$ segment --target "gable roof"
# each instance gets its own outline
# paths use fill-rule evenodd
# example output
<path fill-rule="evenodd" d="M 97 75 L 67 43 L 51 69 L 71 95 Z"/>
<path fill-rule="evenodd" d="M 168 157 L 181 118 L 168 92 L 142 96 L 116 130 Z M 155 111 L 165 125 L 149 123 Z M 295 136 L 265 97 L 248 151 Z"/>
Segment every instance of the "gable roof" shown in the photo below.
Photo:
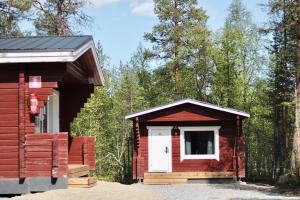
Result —
<path fill-rule="evenodd" d="M 30 36 L 28 37 L 14 37 L 0 38 L 0 51 L 1 53 L 6 52 L 6 53 L 15 52 L 21 52 L 19 51 L 26 52 L 30 52 L 53 51 L 51 52 L 60 51 L 74 51 L 78 50 L 81 46 L 88 42 L 93 41 L 92 36 Z"/>
<path fill-rule="evenodd" d="M 95 67 L 97 72 L 95 75 L 97 81 L 97 85 L 104 85 L 104 79 L 102 71 L 97 56 L 95 45 L 92 36 L 85 35 L 83 36 L 36 36 L 14 37 L 8 37 L 0 38 L 0 63 L 23 63 L 46 62 L 72 62 L 76 61 L 79 57 L 89 50 L 91 50 L 94 61 L 96 65 Z"/>
<path fill-rule="evenodd" d="M 190 104 L 211 109 L 220 111 L 224 112 L 241 116 L 248 118 L 250 117 L 250 114 L 245 112 L 230 108 L 224 107 L 204 102 L 194 100 L 190 99 L 184 99 L 179 101 L 178 101 L 168 104 L 156 107 L 140 112 L 132 114 L 126 116 L 125 119 L 131 119 L 139 116 L 144 115 L 162 110 L 173 107 L 178 106 L 184 104 Z"/>

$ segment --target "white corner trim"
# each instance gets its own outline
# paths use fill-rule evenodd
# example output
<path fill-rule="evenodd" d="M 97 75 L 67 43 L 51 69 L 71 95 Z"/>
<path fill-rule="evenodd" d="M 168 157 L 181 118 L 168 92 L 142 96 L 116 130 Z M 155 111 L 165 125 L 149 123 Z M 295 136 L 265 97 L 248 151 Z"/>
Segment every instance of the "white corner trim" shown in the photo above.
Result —
<path fill-rule="evenodd" d="M 157 171 L 153 171 L 151 163 L 152 153 L 152 140 L 151 136 L 152 136 L 151 132 L 155 130 L 162 130 L 169 131 L 169 145 L 170 149 L 169 158 L 169 170 L 166 172 L 172 172 L 172 128 L 174 127 L 170 126 L 148 126 L 146 127 L 148 130 L 148 171 L 151 172 L 155 172 Z"/>
<path fill-rule="evenodd" d="M 147 114 L 165 109 L 180 105 L 187 103 L 189 103 L 195 105 L 204 107 L 229 113 L 242 116 L 249 118 L 250 116 L 250 114 L 245 112 L 240 111 L 229 108 L 227 108 L 211 104 L 193 100 L 189 99 L 186 99 L 179 101 L 162 106 L 161 106 L 144 111 L 136 113 L 129 115 L 126 116 L 125 119 L 130 119 L 138 116 Z"/>
<path fill-rule="evenodd" d="M 222 127 L 220 126 L 200 126 L 196 127 L 179 127 L 180 133 L 180 159 L 181 163 L 183 160 L 197 160 L 210 159 L 214 159 L 218 161 L 220 160 L 220 156 L 219 137 L 219 129 Z M 184 132 L 186 131 L 214 131 L 214 154 L 208 155 L 186 155 L 185 152 L 185 147 Z"/>

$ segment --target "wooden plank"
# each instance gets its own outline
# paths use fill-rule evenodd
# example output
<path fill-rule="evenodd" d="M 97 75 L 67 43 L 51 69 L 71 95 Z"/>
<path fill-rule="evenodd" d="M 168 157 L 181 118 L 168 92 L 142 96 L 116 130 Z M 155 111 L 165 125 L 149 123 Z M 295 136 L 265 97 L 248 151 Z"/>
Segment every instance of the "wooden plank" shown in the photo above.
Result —
<path fill-rule="evenodd" d="M 85 185 L 70 185 L 67 187 L 72 188 L 89 188 L 93 187 L 97 185 L 97 183 L 93 183 L 95 184 Z"/>
<path fill-rule="evenodd" d="M 86 171 L 81 171 L 74 173 L 68 173 L 68 177 L 70 178 L 74 178 L 78 177 L 87 176 L 89 174 L 89 170 L 84 170 Z"/>
<path fill-rule="evenodd" d="M 15 108 L 0 108 L 0 113 L 1 115 L 6 114 L 18 114 L 18 110 Z"/>
<path fill-rule="evenodd" d="M 18 102 L 18 96 L 16 95 L 0 95 L 0 102 Z"/>
<path fill-rule="evenodd" d="M 147 179 L 201 179 L 220 178 L 233 178 L 233 172 L 175 172 L 171 173 L 144 173 L 144 178 Z"/>
<path fill-rule="evenodd" d="M 68 171 L 70 174 L 82 171 L 85 171 L 89 169 L 88 165 L 76 165 L 70 164 L 72 165 L 68 165 Z"/>
<path fill-rule="evenodd" d="M 187 179 L 182 179 L 184 178 L 178 179 L 177 178 L 173 179 L 148 179 L 149 178 L 143 180 L 144 185 L 145 184 L 150 184 L 155 185 L 159 184 L 157 185 L 164 184 L 182 184 L 187 183 Z"/>
<path fill-rule="evenodd" d="M 17 108 L 18 106 L 18 102 L 11 101 L 9 102 L 0 102 L 0 108 Z"/>
<path fill-rule="evenodd" d="M 18 127 L 0 127 L 0 134 L 2 134 L 3 132 L 3 134 L 18 133 Z"/>
<path fill-rule="evenodd" d="M 29 89 L 29 93 L 36 93 L 38 95 L 49 95 L 53 94 L 53 89 L 51 88 L 40 88 L 38 89 Z"/>
<path fill-rule="evenodd" d="M 0 165 L 18 165 L 19 162 L 17 158 L 13 159 L 0 159 Z"/>
<path fill-rule="evenodd" d="M 52 152 L 26 152 L 26 157 L 29 158 L 52 158 Z"/>
<path fill-rule="evenodd" d="M 27 170 L 32 171 L 51 171 L 52 167 L 51 163 L 50 165 L 48 164 L 41 164 L 35 165 L 27 164 L 26 167 Z"/>
<path fill-rule="evenodd" d="M 1 139 L 14 140 L 18 140 L 18 136 L 19 137 L 17 133 L 6 134 L 0 133 L 0 141 Z"/>
<path fill-rule="evenodd" d="M 68 180 L 68 184 L 71 185 L 88 185 L 93 184 L 97 182 L 97 178 L 95 177 L 83 177 L 79 178 L 69 178 Z"/>
<path fill-rule="evenodd" d="M 18 114 L 11 114 L 1 115 L 0 113 L 0 121 L 18 121 Z"/>
<path fill-rule="evenodd" d="M 1 89 L 0 87 L 0 95 L 18 95 L 18 89 Z"/>
<path fill-rule="evenodd" d="M 18 173 L 20 172 L 16 171 L 0 171 L 0 178 L 18 178 Z"/>
<path fill-rule="evenodd" d="M 0 165 L 0 171 L 17 171 L 19 167 L 18 165 Z"/>
<path fill-rule="evenodd" d="M 18 140 L 0 140 L 0 146 L 15 146 L 19 144 Z"/>
<path fill-rule="evenodd" d="M 14 127 L 18 126 L 18 121 L 0 121 L 0 127 L 6 126 L 9 127 Z"/>
<path fill-rule="evenodd" d="M 1 89 L 14 89 L 18 88 L 18 83 L 1 83 L 0 86 Z"/>

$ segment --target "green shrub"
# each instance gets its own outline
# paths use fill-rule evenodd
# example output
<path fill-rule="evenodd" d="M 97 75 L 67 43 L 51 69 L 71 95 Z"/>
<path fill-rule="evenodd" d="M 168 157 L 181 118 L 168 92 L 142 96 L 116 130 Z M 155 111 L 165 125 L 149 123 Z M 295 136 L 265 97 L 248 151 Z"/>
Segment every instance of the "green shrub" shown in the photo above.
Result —
<path fill-rule="evenodd" d="M 298 174 L 296 174 L 289 172 L 287 173 L 286 173 L 278 178 L 276 185 L 277 187 L 285 189 L 293 189 L 300 188 L 300 175 Z"/>

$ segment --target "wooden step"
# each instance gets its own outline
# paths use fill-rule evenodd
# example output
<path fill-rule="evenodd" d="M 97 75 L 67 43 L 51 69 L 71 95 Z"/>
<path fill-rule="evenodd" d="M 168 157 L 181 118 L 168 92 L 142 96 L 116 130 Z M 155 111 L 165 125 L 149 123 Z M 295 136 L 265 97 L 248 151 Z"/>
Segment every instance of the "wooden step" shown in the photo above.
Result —
<path fill-rule="evenodd" d="M 68 180 L 68 184 L 69 188 L 89 188 L 95 186 L 97 183 L 97 178 L 95 177 L 82 177 L 78 178 L 69 178 Z"/>
<path fill-rule="evenodd" d="M 172 172 L 170 173 L 144 173 L 144 179 L 211 179 L 218 178 L 222 179 L 227 178 L 233 178 L 233 172 Z"/>
<path fill-rule="evenodd" d="M 158 185 L 173 184 L 182 184 L 187 183 L 187 179 L 164 179 L 166 178 L 159 179 L 155 178 L 157 179 L 147 179 L 149 178 L 143 180 L 143 182 L 144 184 L 149 185 Z"/>
<path fill-rule="evenodd" d="M 87 165 L 68 165 L 68 177 L 70 178 L 74 178 L 78 177 L 87 176 L 89 173 L 89 166 Z"/>

